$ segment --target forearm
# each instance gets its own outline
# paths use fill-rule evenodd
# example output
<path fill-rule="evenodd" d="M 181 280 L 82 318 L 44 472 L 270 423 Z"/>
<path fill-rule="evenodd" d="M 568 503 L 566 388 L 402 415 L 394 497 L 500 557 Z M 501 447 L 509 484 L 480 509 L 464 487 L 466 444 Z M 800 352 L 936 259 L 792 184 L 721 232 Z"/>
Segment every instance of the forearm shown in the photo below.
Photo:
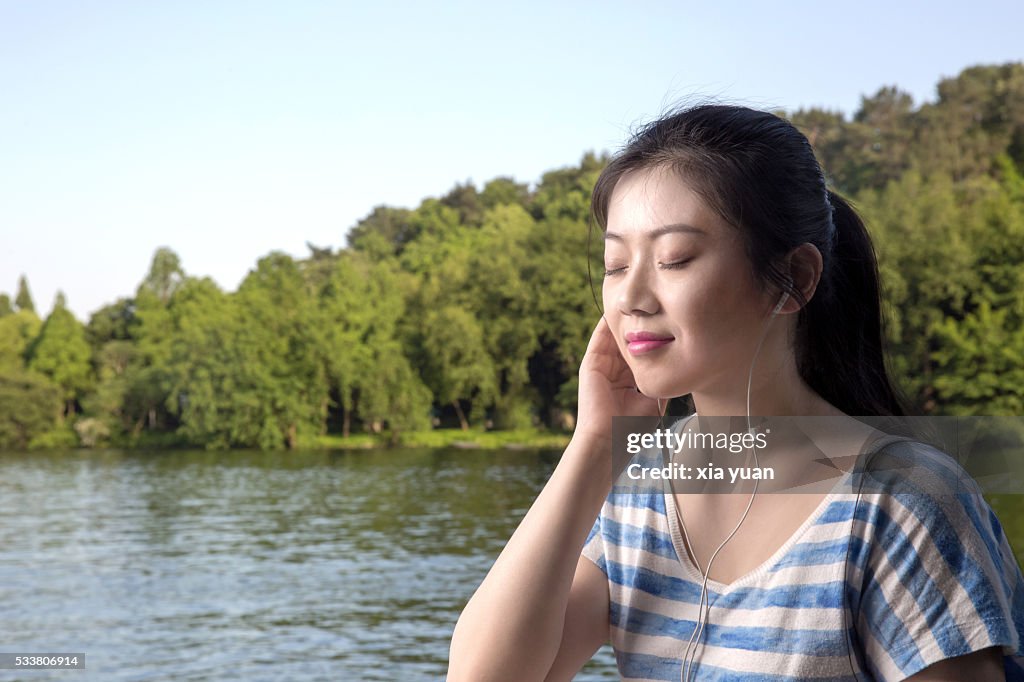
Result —
<path fill-rule="evenodd" d="M 557 467 L 460 616 L 452 640 L 448 681 L 543 680 L 558 651 L 570 589 L 583 545 L 611 486 L 610 442 L 574 439 L 563 455 Z"/>

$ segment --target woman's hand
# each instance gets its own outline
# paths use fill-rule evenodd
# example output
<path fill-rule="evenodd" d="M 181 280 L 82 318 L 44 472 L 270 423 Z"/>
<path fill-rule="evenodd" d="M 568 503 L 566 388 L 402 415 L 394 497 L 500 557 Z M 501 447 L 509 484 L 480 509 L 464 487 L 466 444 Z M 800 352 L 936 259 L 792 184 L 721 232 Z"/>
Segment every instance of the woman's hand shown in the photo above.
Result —
<path fill-rule="evenodd" d="M 633 374 L 621 353 L 606 320 L 603 316 L 595 327 L 579 370 L 579 389 L 576 434 L 611 440 L 612 416 L 660 416 L 658 401 L 638 392 Z"/>

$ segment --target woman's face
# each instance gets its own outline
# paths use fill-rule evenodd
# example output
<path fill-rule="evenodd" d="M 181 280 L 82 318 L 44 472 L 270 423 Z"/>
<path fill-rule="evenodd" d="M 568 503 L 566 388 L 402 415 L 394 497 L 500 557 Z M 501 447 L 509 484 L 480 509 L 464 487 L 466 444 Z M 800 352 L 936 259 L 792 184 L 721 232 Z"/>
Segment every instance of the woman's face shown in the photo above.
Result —
<path fill-rule="evenodd" d="M 745 391 L 748 373 L 761 332 L 776 301 L 772 294 L 757 285 L 738 230 L 727 224 L 673 171 L 660 167 L 626 174 L 617 182 L 608 208 L 604 258 L 606 273 L 603 285 L 604 314 L 620 350 L 634 374 L 639 390 L 647 396 L 665 399 L 689 393 L 719 395 Z M 759 357 L 758 367 L 768 359 Z"/>

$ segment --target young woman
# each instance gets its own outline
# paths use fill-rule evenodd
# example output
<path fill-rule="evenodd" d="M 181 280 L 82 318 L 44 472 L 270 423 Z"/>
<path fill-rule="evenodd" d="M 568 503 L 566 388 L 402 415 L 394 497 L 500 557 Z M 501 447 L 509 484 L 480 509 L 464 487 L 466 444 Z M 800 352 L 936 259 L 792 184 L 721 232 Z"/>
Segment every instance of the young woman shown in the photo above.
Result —
<path fill-rule="evenodd" d="M 698 415 L 829 417 L 843 424 L 856 455 L 885 450 L 898 459 L 947 473 L 956 462 L 915 443 L 873 441 L 851 417 L 903 414 L 885 370 L 876 261 L 867 232 L 852 208 L 827 187 L 807 139 L 788 122 L 768 113 L 717 104 L 678 111 L 643 128 L 601 174 L 594 191 L 592 209 L 605 237 L 604 314 L 594 331 L 580 369 L 578 427 L 557 468 L 463 612 L 453 635 L 448 680 L 570 680 L 602 644 L 611 640 L 623 680 L 998 680 L 1023 678 L 1024 580 L 994 515 L 979 495 L 928 498 L 872 492 L 855 500 L 839 492 L 791 495 L 697 495 L 652 489 L 621 496 L 611 492 L 623 460 L 612 455 L 612 416 L 658 416 L 672 396 L 690 395 Z M 804 483 L 803 467 L 788 467 L 789 485 Z"/>

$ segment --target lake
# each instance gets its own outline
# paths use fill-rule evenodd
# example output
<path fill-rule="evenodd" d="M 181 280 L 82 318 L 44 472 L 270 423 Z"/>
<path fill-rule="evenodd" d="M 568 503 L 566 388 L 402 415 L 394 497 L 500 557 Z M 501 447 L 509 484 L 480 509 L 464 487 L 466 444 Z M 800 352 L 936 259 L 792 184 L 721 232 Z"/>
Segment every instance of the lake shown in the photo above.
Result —
<path fill-rule="evenodd" d="M 335 452 L 96 451 L 0 453 L 0 639 L 3 652 L 85 652 L 86 671 L 23 671 L 24 680 L 436 680 L 444 677 L 450 635 L 461 610 L 556 465 L 558 451 L 476 451 L 447 449 Z M 1024 545 L 1024 495 L 994 497 L 993 503 L 1019 555 Z M 576 680 L 618 680 L 611 650 L 606 645 Z M 14 679 L 12 671 L 0 671 L 0 680 Z"/>

